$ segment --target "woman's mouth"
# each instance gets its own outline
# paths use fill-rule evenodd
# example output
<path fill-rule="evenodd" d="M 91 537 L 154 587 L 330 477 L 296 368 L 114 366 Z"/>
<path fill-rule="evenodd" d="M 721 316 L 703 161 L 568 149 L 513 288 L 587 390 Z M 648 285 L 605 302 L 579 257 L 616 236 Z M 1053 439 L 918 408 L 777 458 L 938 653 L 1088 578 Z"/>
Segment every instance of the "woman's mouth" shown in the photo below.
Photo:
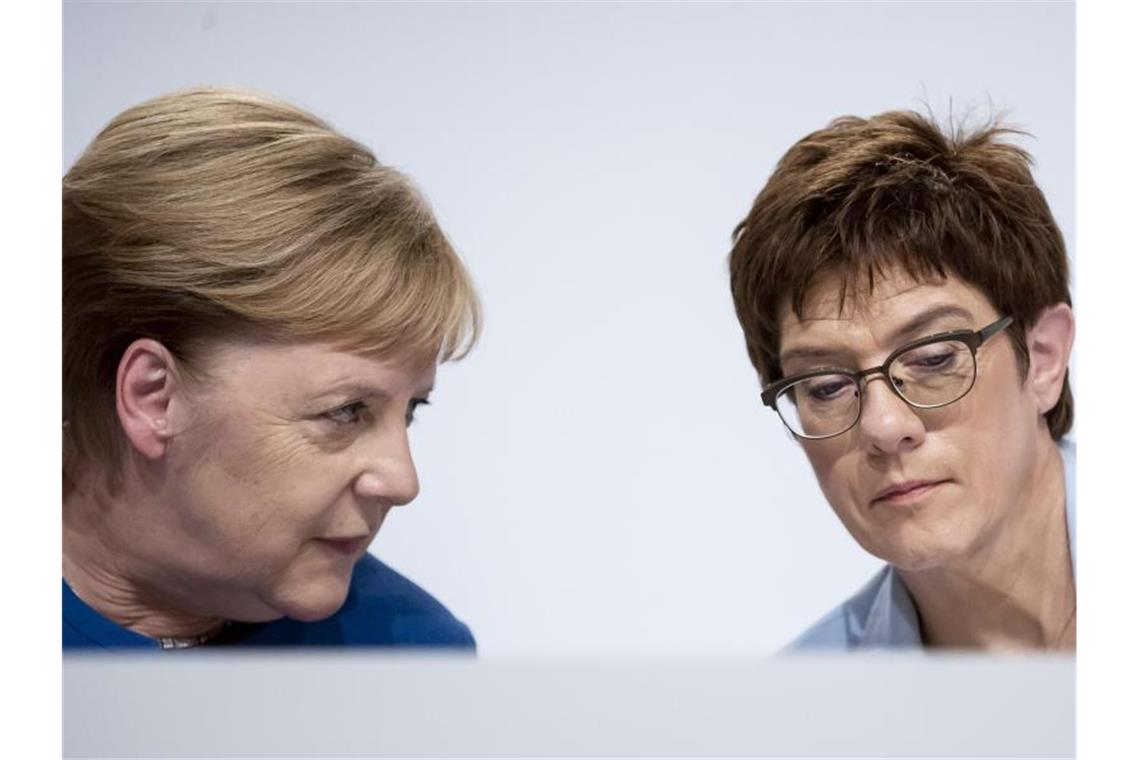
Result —
<path fill-rule="evenodd" d="M 940 486 L 949 481 L 945 480 L 927 480 L 923 481 L 908 481 L 894 484 L 879 492 L 872 501 L 872 506 L 879 503 L 883 503 L 895 505 L 908 505 L 918 502 Z"/>

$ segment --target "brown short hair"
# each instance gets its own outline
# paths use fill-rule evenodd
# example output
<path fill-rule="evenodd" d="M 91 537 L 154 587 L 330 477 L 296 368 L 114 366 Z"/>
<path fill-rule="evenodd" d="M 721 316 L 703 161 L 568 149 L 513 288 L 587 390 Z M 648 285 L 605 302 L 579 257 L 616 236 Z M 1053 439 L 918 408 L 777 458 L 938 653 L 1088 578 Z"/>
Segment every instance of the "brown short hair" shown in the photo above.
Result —
<path fill-rule="evenodd" d="M 404 349 L 436 355 L 441 360 L 463 356 L 479 334 L 480 308 L 471 281 L 424 199 L 400 172 L 380 164 L 366 147 L 338 133 L 316 117 L 285 102 L 249 91 L 200 87 L 159 97 L 122 112 L 98 135 L 63 180 L 63 413 L 66 426 L 64 472 L 78 456 L 114 470 L 123 446 L 115 417 L 114 378 L 124 349 L 138 337 L 156 338 L 193 370 L 193 347 L 201 338 L 251 332 L 275 340 L 327 340 L 347 350 L 379 354 Z"/>
<path fill-rule="evenodd" d="M 786 303 L 802 318 L 805 295 L 821 274 L 841 275 L 840 308 L 849 289 L 865 280 L 869 288 L 888 267 L 898 266 L 915 279 L 952 274 L 978 288 L 1000 312 L 1015 317 L 1010 332 L 1023 373 L 1029 367 L 1024 332 L 1048 305 L 1071 302 L 1064 242 L 1043 195 L 1032 178 L 1030 154 L 1002 138 L 1023 132 L 994 121 L 972 130 L 959 127 L 946 134 L 934 120 L 912 111 L 890 111 L 870 118 L 842 117 L 797 142 L 781 159 L 744 220 L 736 227 L 729 261 L 733 299 L 751 360 L 765 384 L 780 378 L 778 314 Z M 1067 374 L 1060 400 L 1046 415 L 1051 435 L 1058 440 L 1073 424 L 1073 401 Z"/>

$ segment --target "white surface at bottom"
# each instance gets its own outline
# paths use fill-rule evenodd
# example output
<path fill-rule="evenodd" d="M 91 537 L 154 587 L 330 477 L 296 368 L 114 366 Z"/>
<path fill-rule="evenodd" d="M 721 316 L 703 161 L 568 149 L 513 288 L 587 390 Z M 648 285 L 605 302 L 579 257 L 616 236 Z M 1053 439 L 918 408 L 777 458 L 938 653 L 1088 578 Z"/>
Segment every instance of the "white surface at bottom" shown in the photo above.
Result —
<path fill-rule="evenodd" d="M 1074 658 L 891 655 L 820 657 L 796 656 L 762 660 L 492 661 L 352 652 L 320 653 L 217 653 L 200 651 L 141 655 L 66 655 L 64 659 L 64 752 L 67 757 L 356 756 L 446 757 L 609 756 L 1072 757 L 1075 750 Z"/>

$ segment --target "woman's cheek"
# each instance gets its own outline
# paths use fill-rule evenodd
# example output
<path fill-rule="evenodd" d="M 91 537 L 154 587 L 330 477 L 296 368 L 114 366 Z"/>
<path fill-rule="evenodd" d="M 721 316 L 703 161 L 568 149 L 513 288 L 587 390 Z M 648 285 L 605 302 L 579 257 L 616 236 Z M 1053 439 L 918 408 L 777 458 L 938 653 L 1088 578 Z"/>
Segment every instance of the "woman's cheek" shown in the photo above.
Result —
<path fill-rule="evenodd" d="M 300 471 L 312 466 L 313 462 L 321 458 L 322 447 L 314 444 L 311 436 L 299 425 L 273 428 L 262 432 L 250 446 L 246 464 L 250 476 L 260 481 L 270 477 L 287 479 L 298 476 Z"/>

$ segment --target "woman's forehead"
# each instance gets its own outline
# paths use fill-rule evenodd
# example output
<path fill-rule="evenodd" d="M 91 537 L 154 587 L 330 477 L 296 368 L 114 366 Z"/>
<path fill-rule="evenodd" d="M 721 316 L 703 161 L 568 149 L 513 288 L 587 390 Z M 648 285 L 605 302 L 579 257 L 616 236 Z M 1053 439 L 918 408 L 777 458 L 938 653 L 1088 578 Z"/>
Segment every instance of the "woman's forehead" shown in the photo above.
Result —
<path fill-rule="evenodd" d="M 800 312 L 796 312 L 789 297 L 781 307 L 779 321 L 782 328 L 790 327 L 799 322 L 820 321 L 851 321 L 876 320 L 888 316 L 905 317 L 929 304 L 932 299 L 956 301 L 962 306 L 971 310 L 988 303 L 988 299 L 976 288 L 954 275 L 914 276 L 900 269 L 894 269 L 870 279 L 831 274 L 820 276 L 807 288 Z"/>
<path fill-rule="evenodd" d="M 823 277 L 808 289 L 801 313 L 796 313 L 789 300 L 781 307 L 779 323 L 782 353 L 802 342 L 821 340 L 854 340 L 866 335 L 876 342 L 889 343 L 894 334 L 906 332 L 907 326 L 929 314 L 931 324 L 939 319 L 956 317 L 968 325 L 994 311 L 987 298 L 977 289 L 955 276 L 918 278 L 899 272 L 892 272 L 857 287 L 837 276 Z"/>
<path fill-rule="evenodd" d="M 210 348 L 205 358 L 212 376 L 223 382 L 239 382 L 249 378 L 262 385 L 283 384 L 299 387 L 325 387 L 338 384 L 369 384 L 430 385 L 434 382 L 436 364 L 435 357 L 416 352 L 396 352 L 382 356 L 353 352 L 328 342 L 296 342 L 252 341 L 244 339 L 235 341 L 217 341 Z"/>

